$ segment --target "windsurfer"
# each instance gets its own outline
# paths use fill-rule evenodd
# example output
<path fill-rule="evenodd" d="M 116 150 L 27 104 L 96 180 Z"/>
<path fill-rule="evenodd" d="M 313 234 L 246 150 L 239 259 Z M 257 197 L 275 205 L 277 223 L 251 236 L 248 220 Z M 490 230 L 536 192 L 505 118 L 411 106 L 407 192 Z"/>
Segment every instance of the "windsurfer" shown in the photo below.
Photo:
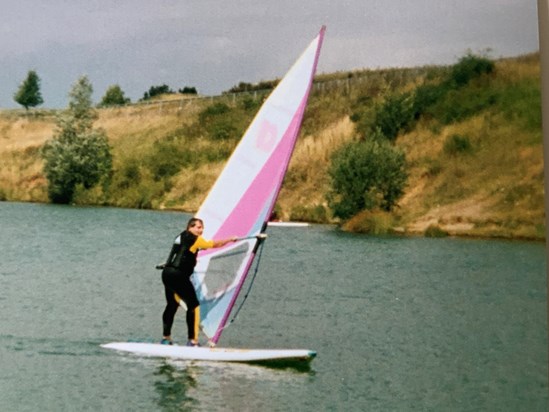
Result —
<path fill-rule="evenodd" d="M 161 266 L 163 269 L 162 276 L 167 304 L 162 316 L 163 324 L 163 333 L 162 344 L 172 344 L 171 331 L 176 311 L 180 305 L 187 308 L 186 319 L 188 331 L 188 346 L 198 346 L 198 332 L 200 321 L 200 306 L 191 279 L 197 260 L 198 250 L 220 247 L 237 240 L 237 237 L 221 240 L 205 240 L 202 236 L 204 225 L 203 220 L 196 218 L 190 218 L 186 229 L 178 235 L 174 242 L 166 264 Z"/>

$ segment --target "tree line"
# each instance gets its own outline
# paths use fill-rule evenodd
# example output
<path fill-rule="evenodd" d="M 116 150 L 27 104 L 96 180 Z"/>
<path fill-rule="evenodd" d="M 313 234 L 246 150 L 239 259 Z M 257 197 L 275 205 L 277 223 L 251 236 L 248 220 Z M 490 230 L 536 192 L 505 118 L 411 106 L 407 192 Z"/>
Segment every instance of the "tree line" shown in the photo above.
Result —
<path fill-rule="evenodd" d="M 39 106 L 44 103 L 40 87 L 41 80 L 35 70 L 30 70 L 14 95 L 14 101 L 21 105 L 27 110 Z M 107 107 L 130 104 L 132 100 L 126 96 L 121 87 L 117 84 L 108 87 L 97 107 Z M 164 94 L 176 94 L 168 85 L 163 84 L 156 86 L 152 86 L 144 94 L 140 101 L 145 101 Z M 186 86 L 177 90 L 177 93 L 189 95 L 194 95 L 198 94 L 197 89 L 193 87 Z"/>

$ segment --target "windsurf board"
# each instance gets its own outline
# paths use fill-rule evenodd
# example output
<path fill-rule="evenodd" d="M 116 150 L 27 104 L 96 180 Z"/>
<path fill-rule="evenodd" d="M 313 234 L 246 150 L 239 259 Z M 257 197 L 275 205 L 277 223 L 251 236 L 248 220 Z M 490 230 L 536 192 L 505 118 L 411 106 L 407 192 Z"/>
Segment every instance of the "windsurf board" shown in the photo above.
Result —
<path fill-rule="evenodd" d="M 103 348 L 145 356 L 189 360 L 232 362 L 258 362 L 281 361 L 297 361 L 310 362 L 316 355 L 315 351 L 304 349 L 247 349 L 208 347 L 192 347 L 177 345 L 166 345 L 154 343 L 130 342 L 113 342 L 101 345 Z"/>

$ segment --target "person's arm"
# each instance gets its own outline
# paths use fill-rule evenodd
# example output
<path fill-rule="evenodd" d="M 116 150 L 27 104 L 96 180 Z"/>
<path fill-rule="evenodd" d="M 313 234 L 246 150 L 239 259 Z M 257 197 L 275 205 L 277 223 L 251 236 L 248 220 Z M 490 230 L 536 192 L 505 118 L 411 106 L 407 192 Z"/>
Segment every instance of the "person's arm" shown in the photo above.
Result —
<path fill-rule="evenodd" d="M 232 237 L 227 239 L 219 240 L 206 240 L 201 236 L 199 236 L 196 241 L 192 246 L 190 250 L 194 253 L 200 249 L 207 249 L 220 247 L 225 245 L 238 239 L 237 237 Z"/>
<path fill-rule="evenodd" d="M 221 247 L 231 242 L 235 242 L 238 238 L 235 236 L 230 238 L 222 240 L 213 240 L 213 246 L 214 248 Z"/>

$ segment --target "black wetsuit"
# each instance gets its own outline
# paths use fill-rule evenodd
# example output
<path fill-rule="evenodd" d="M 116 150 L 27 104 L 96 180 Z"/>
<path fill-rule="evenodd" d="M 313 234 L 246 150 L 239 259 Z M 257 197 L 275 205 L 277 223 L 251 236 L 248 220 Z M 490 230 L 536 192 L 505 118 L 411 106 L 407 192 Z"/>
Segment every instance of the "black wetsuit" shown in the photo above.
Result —
<path fill-rule="evenodd" d="M 175 298 L 174 293 L 176 293 L 184 302 L 187 307 L 186 317 L 188 329 L 188 336 L 189 340 L 194 340 L 198 338 L 195 334 L 195 310 L 199 305 L 195 290 L 191 280 L 191 276 L 197 261 L 197 252 L 193 253 L 189 250 L 197 240 L 197 236 L 187 231 L 183 231 L 175 240 L 173 245 L 165 267 L 162 273 L 162 280 L 165 287 L 165 293 L 167 304 L 162 316 L 163 324 L 163 336 L 170 336 L 175 314 L 179 305 Z"/>

